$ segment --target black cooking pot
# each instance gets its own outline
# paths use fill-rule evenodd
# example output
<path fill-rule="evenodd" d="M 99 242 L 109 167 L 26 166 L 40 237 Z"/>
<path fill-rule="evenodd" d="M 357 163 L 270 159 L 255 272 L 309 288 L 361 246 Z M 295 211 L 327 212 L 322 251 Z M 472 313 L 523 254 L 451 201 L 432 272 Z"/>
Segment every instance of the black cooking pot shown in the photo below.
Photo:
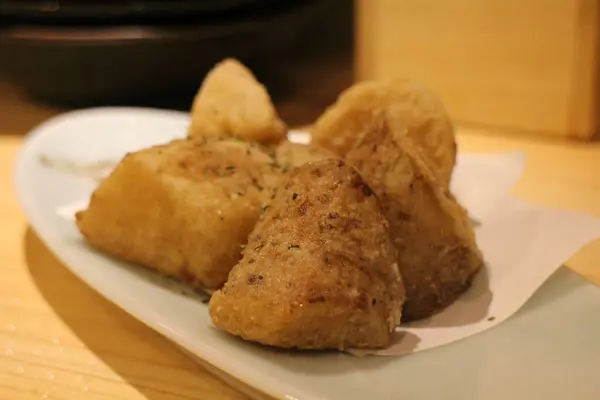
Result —
<path fill-rule="evenodd" d="M 332 2 L 323 0 L 300 0 L 294 1 L 274 0 L 116 1 L 84 1 L 0 2 L 0 67 L 9 80 L 16 83 L 32 96 L 45 101 L 68 106 L 86 106 L 100 104 L 146 104 L 159 105 L 163 101 L 168 103 L 173 99 L 183 99 L 186 107 L 208 69 L 223 57 L 236 57 L 245 62 L 260 59 L 262 54 L 277 54 L 276 49 L 287 47 L 309 22 Z"/>

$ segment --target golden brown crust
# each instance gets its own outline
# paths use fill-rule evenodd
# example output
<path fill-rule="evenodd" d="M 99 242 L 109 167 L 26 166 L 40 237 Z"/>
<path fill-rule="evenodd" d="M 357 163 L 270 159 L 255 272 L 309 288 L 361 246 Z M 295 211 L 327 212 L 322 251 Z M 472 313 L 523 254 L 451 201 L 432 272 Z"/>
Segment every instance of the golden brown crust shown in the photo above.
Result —
<path fill-rule="evenodd" d="M 280 143 L 275 149 L 275 157 L 278 163 L 283 169 L 288 171 L 301 166 L 309 162 L 313 162 L 328 159 L 336 159 L 340 158 L 332 152 L 323 148 L 313 145 L 309 145 L 293 143 L 286 140 Z"/>
<path fill-rule="evenodd" d="M 250 237 L 242 260 L 234 267 L 223 289 L 214 293 L 210 303 L 210 314 L 217 327 L 248 340 L 278 347 L 308 349 L 379 348 L 388 346 L 395 327 L 399 322 L 403 293 L 401 278 L 395 265 L 395 250 L 388 233 L 388 223 L 383 215 L 377 198 L 355 170 L 340 160 L 328 160 L 307 164 L 291 172 L 264 213 Z"/>
<path fill-rule="evenodd" d="M 256 146 L 233 140 L 212 140 L 201 142 L 189 140 L 178 140 L 162 146 L 157 146 L 127 155 L 93 193 L 88 209 L 77 214 L 77 227 L 90 244 L 120 259 L 140 264 L 165 274 L 188 281 L 194 285 L 215 289 L 224 283 L 231 268 L 240 258 L 240 245 L 246 242 L 247 237 L 259 217 L 261 204 L 270 196 L 268 189 L 280 176 L 271 158 Z"/>
<path fill-rule="evenodd" d="M 193 102 L 191 113 L 191 122 L 188 133 L 190 137 L 198 138 L 205 137 L 221 137 L 234 136 L 250 141 L 277 142 L 284 139 L 287 130 L 285 125 L 279 118 L 265 87 L 257 81 L 253 73 L 235 59 L 226 59 L 218 64 L 208 73 Z"/>
<path fill-rule="evenodd" d="M 369 128 L 376 115 L 386 114 L 391 131 L 403 130 L 421 149 L 425 158 L 435 172 L 440 175 L 442 181 L 449 185 L 456 158 L 456 145 L 453 125 L 441 101 L 427 89 L 413 82 L 406 80 L 399 79 L 388 81 L 368 81 L 355 84 L 340 95 L 336 103 L 331 106 L 319 117 L 312 131 L 314 143 L 329 149 L 343 157 Z"/>
<path fill-rule="evenodd" d="M 421 151 L 405 133 L 388 128 L 385 116 L 374 120 L 371 127 L 347 154 L 347 161 L 358 169 L 362 175 L 380 197 L 383 208 L 390 223 L 392 237 L 398 249 L 398 262 L 406 290 L 406 299 L 403 311 L 403 322 L 427 317 L 448 305 L 467 289 L 473 276 L 483 265 L 482 256 L 475 242 L 475 237 L 466 211 L 431 170 L 423 158 Z"/>

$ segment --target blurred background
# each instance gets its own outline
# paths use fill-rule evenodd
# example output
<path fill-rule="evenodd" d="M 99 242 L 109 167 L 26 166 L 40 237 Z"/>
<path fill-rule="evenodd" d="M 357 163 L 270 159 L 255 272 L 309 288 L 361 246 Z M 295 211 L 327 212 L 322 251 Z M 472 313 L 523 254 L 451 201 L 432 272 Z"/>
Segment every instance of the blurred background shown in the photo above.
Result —
<path fill-rule="evenodd" d="M 283 118 L 293 126 L 311 122 L 353 79 L 353 2 L 345 0 L 165 0 L 136 1 L 116 0 L 0 1 L 0 115 L 12 117 L 0 120 L 0 131 L 24 130 L 15 114 L 28 114 L 26 125 L 67 109 L 106 105 L 117 106 L 142 106 L 189 110 L 194 95 L 208 69 L 224 57 L 236 57 L 246 64 L 268 88 Z"/>
<path fill-rule="evenodd" d="M 597 139 L 600 124 L 598 116 L 600 27 L 600 0 L 489 0 L 148 0 L 0 0 L 0 117 L 0 132 L 29 130 L 31 123 L 67 109 L 104 105 L 128 105 L 188 109 L 206 71 L 223 57 L 236 57 L 248 65 L 269 90 L 283 118 L 292 126 L 308 124 L 354 80 L 407 77 L 425 84 L 442 98 L 456 124 L 530 136 L 583 140 Z M 27 114 L 26 122 L 18 116 Z"/>

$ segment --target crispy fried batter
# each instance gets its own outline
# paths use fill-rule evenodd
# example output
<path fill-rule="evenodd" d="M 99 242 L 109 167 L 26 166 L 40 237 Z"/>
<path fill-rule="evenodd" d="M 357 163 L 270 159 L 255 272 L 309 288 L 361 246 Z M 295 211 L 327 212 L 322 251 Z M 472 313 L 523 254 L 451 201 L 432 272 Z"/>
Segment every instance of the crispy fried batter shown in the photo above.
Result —
<path fill-rule="evenodd" d="M 226 59 L 215 66 L 207 75 L 194 100 L 191 112 L 191 122 L 188 134 L 192 137 L 212 137 L 235 136 L 251 141 L 266 141 L 270 142 L 282 140 L 285 136 L 286 126 L 279 118 L 266 89 L 245 66 L 233 59 Z"/>
<path fill-rule="evenodd" d="M 286 140 L 278 145 L 275 150 L 275 157 L 280 166 L 285 170 L 291 170 L 301 166 L 309 162 L 313 162 L 331 158 L 339 159 L 333 152 L 317 146 L 293 143 Z"/>
<path fill-rule="evenodd" d="M 357 83 L 342 93 L 335 104 L 329 107 L 317 121 L 312 132 L 314 142 L 343 156 L 351 149 L 353 145 L 369 128 L 372 120 L 375 116 L 385 112 L 391 130 L 404 130 L 422 150 L 425 157 L 446 184 L 450 182 L 456 156 L 456 147 L 453 125 L 443 105 L 436 96 L 423 87 L 413 82 L 405 80 L 394 80 L 385 82 L 373 81 Z"/>
<path fill-rule="evenodd" d="M 376 348 L 390 345 L 391 334 L 400 320 L 400 309 L 404 297 L 401 279 L 395 264 L 396 253 L 388 232 L 388 223 L 382 213 L 378 199 L 356 171 L 340 160 L 327 160 L 307 164 L 291 172 L 249 238 L 242 261 L 234 267 L 223 289 L 214 293 L 210 303 L 210 314 L 216 326 L 230 333 L 255 342 L 285 348 L 314 349 Z"/>
<path fill-rule="evenodd" d="M 421 150 L 413 142 L 411 138 L 397 129 L 389 130 L 383 115 L 375 120 L 371 127 L 347 154 L 347 161 L 358 169 L 364 178 L 381 198 L 382 205 L 390 224 L 392 237 L 398 249 L 398 262 L 406 290 L 406 299 L 403 310 L 403 322 L 427 317 L 448 305 L 467 289 L 474 275 L 483 265 L 482 256 L 475 242 L 475 237 L 466 211 L 459 204 L 447 188 L 441 183 L 423 159 Z"/>
<path fill-rule="evenodd" d="M 212 140 L 201 142 L 190 140 L 179 140 L 126 155 L 109 177 L 104 180 L 93 194 L 88 209 L 77 214 L 77 224 L 84 237 L 94 246 L 118 258 L 143 265 L 169 276 L 180 278 L 198 286 L 216 289 L 224 283 L 230 270 L 240 258 L 240 245 L 244 243 L 259 217 L 262 203 L 270 196 L 267 189 L 281 175 L 273 166 L 271 158 L 256 146 L 236 140 Z"/>

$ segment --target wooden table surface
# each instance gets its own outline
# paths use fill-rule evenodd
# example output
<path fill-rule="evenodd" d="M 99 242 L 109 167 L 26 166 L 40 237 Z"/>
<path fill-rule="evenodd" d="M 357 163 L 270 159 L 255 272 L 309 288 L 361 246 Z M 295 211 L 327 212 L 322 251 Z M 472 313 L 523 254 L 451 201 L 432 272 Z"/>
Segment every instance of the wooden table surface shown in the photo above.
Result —
<path fill-rule="evenodd" d="M 23 134 L 33 126 L 58 111 L 38 106 L 16 107 L 13 101 L 3 104 L 0 95 L 0 261 L 0 400 L 57 399 L 99 399 L 155 400 L 200 399 L 204 400 L 247 399 L 243 394 L 213 376 L 172 344 L 101 297 L 71 274 L 49 251 L 30 228 L 15 198 L 12 183 L 13 164 L 23 140 Z M 459 133 L 460 148 L 464 151 L 483 152 L 522 149 L 528 156 L 525 175 L 515 189 L 515 194 L 524 199 L 545 205 L 583 211 L 600 217 L 600 144 L 588 144 L 544 141 L 505 134 L 463 129 Z M 586 247 L 568 262 L 568 266 L 600 285 L 600 240 Z"/>

